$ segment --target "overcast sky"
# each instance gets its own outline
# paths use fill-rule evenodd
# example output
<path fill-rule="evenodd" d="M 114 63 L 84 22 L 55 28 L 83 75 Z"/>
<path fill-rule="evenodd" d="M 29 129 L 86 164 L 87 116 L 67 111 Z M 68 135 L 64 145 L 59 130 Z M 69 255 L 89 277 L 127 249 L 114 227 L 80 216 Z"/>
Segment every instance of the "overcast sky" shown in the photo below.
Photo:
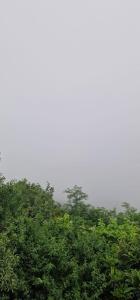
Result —
<path fill-rule="evenodd" d="M 55 186 L 57 199 L 61 201 L 61 194 L 65 188 L 70 187 L 75 184 L 82 186 L 89 195 L 89 200 L 94 204 L 108 207 L 117 206 L 124 201 L 128 201 L 133 205 L 139 207 L 140 189 L 140 0 L 134 0 L 44 0 L 4 1 L 0 1 L 0 150 L 2 154 L 1 170 L 7 179 L 20 178 L 26 177 L 30 180 L 44 184 L 48 181 Z"/>

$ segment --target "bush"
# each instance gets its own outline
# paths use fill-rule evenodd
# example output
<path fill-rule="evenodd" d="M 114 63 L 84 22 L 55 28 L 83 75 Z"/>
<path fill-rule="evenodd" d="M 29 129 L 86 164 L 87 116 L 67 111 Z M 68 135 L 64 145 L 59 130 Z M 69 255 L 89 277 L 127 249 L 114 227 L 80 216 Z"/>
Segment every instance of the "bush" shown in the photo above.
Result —
<path fill-rule="evenodd" d="M 0 209 L 1 219 L 0 226 L 1 230 L 0 235 L 0 299 L 37 299 L 60 300 L 67 299 L 71 300 L 75 299 L 92 300 L 101 299 L 105 300 L 140 299 L 140 225 L 139 213 L 135 210 L 127 207 L 125 212 L 117 214 L 115 210 L 111 211 L 103 208 L 94 208 L 83 202 L 88 198 L 86 194 L 82 192 L 82 189 L 76 186 L 72 189 L 67 189 L 69 204 L 61 205 L 54 201 L 53 196 L 53 189 L 49 185 L 44 189 L 39 185 L 31 184 L 25 180 L 17 182 L 13 182 L 7 183 L 1 180 L 0 189 Z"/>

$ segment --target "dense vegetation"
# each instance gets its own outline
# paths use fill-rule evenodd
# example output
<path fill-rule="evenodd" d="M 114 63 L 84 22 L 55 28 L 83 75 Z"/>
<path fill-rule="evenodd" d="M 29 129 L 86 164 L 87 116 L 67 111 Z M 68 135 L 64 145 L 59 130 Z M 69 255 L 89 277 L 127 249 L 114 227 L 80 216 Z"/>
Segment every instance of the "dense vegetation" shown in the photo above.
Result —
<path fill-rule="evenodd" d="M 102 208 L 96 208 L 91 206 L 86 203 L 87 195 L 83 192 L 81 188 L 76 186 L 71 189 L 66 190 L 68 202 L 62 206 L 53 199 L 53 188 L 48 184 L 44 190 L 40 185 L 35 184 L 31 184 L 25 180 L 14 182 L 6 182 L 1 176 L 0 181 L 0 299 L 36 299 L 61 300 L 66 299 L 73 300 L 104 299 L 102 300 L 121 299 L 140 299 L 140 213 L 125 203 L 123 211 L 118 213 L 114 210 L 109 210 Z"/>

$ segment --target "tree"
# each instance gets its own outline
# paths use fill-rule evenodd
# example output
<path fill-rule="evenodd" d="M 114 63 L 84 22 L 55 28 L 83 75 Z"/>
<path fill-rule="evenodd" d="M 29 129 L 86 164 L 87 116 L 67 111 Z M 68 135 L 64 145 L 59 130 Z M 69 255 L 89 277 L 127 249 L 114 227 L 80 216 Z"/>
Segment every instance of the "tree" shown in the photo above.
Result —
<path fill-rule="evenodd" d="M 72 188 L 69 188 L 65 190 L 65 192 L 67 195 L 68 200 L 70 205 L 72 206 L 76 206 L 80 204 L 82 201 L 87 200 L 88 196 L 85 192 L 82 191 L 82 187 L 80 187 L 76 185 Z"/>
<path fill-rule="evenodd" d="M 87 198 L 87 194 L 83 192 L 81 187 L 76 186 L 66 190 L 69 204 L 65 206 L 57 203 L 54 199 L 53 193 L 54 189 L 48 183 L 46 188 L 42 188 L 39 184 L 30 183 L 26 179 L 18 181 L 13 181 L 9 182 L 1 180 L 0 189 L 0 299 L 5 300 L 10 300 L 14 299 L 27 300 L 31 299 L 40 300 L 70 300 L 74 299 L 79 300 L 140 300 L 140 213 L 125 203 L 125 211 L 118 213 L 114 210 L 92 207 L 84 202 Z"/>

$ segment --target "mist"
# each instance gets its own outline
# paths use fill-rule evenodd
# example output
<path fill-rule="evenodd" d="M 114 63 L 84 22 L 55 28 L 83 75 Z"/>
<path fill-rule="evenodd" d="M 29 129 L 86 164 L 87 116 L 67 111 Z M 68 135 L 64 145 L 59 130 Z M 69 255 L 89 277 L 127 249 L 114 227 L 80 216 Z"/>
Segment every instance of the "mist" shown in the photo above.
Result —
<path fill-rule="evenodd" d="M 140 184 L 139 185 L 140 173 L 140 82 L 140 20 L 139 16 L 140 4 L 138 0 L 130 1 L 92 0 L 50 1 L 42 0 L 14 1 L 2 1 L 0 5 L 0 34 L 1 38 L 0 49 L 0 84 L 0 148 L 2 159 L 0 166 L 0 171 L 8 180 L 26 178 L 44 185 L 48 181 L 55 187 L 56 197 L 60 202 L 63 198 L 63 190 L 76 184 L 82 186 L 89 196 L 89 202 L 96 206 L 119 207 L 122 202 L 126 201 L 139 208 Z"/>

